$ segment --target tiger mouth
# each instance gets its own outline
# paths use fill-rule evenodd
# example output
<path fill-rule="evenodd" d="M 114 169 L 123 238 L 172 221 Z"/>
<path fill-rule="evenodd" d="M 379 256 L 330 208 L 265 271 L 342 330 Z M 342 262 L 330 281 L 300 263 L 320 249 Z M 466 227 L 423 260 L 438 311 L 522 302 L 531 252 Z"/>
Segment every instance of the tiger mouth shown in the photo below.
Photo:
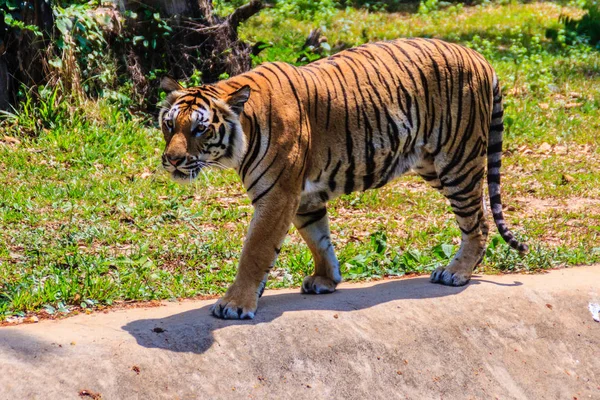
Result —
<path fill-rule="evenodd" d="M 198 176 L 199 173 L 201 168 L 197 168 L 193 170 L 191 170 L 188 172 L 183 172 L 177 169 L 171 172 L 172 178 L 177 181 L 190 181 L 194 179 Z"/>

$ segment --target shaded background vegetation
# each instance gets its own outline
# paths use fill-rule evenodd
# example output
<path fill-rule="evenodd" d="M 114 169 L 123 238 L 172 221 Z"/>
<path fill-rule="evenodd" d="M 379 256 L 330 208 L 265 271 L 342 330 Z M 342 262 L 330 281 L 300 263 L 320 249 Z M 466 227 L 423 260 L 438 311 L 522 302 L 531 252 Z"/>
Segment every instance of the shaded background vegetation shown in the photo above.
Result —
<path fill-rule="evenodd" d="M 171 0 L 115 1 L 49 0 L 0 0 L 0 109 L 9 110 L 30 95 L 43 97 L 39 87 L 61 85 L 60 94 L 112 99 L 130 111 L 154 111 L 158 98 L 157 84 L 160 77 L 167 74 L 194 84 L 213 82 L 245 71 L 258 62 L 282 57 L 296 64 L 306 63 L 370 39 L 367 29 L 357 38 L 328 43 L 326 31 L 339 11 L 360 9 L 375 12 L 410 12 L 434 16 L 440 9 L 458 13 L 464 5 L 483 4 L 486 0 L 475 0 L 466 2 L 431 0 L 416 1 L 314 0 Z M 587 12 L 579 17 L 561 15 L 555 27 L 549 28 L 545 36 L 560 44 L 587 43 L 594 46 L 600 41 L 600 10 L 594 0 L 582 0 L 579 6 Z M 285 46 L 273 48 L 273 44 L 258 37 L 238 39 L 238 26 L 266 7 L 274 28 L 293 20 L 310 21 L 315 27 L 301 47 L 288 31 L 279 32 L 288 40 Z"/>
<path fill-rule="evenodd" d="M 180 11 L 160 8 L 162 3 L 0 0 L 0 102 L 5 110 L 0 119 L 0 319 L 35 312 L 51 315 L 136 300 L 171 299 L 200 295 L 219 295 L 231 282 L 252 209 L 234 172 L 208 171 L 192 186 L 178 186 L 159 170 L 162 139 L 153 115 L 159 97 L 158 76 L 172 74 L 189 86 L 221 79 L 265 61 L 284 61 L 300 65 L 364 42 L 413 36 L 436 37 L 470 46 L 490 60 L 501 78 L 506 101 L 506 127 L 504 183 L 506 214 L 519 237 L 530 244 L 533 251 L 524 258 L 511 251 L 497 234 L 492 236 L 480 272 L 533 271 L 600 261 L 600 78 L 600 57 L 597 47 L 598 7 L 593 1 L 531 2 L 508 1 L 464 3 L 429 0 L 413 3 L 395 2 L 282 0 L 247 6 L 247 1 L 180 2 Z M 331 225 L 344 279 L 366 279 L 429 272 L 452 257 L 460 234 L 449 206 L 440 195 L 410 175 L 377 191 L 345 195 L 331 204 Z M 311 255 L 293 228 L 269 281 L 269 287 L 297 286 L 312 267 Z"/>

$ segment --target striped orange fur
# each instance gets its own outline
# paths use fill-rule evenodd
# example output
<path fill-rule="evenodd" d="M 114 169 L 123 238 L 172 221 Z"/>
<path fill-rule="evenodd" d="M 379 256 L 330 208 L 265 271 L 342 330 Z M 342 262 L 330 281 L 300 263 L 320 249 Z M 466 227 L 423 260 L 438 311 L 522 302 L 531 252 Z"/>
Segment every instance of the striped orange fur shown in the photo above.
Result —
<path fill-rule="evenodd" d="M 451 285 L 464 285 L 470 280 L 473 269 L 483 258 L 488 229 L 484 215 L 483 185 L 486 168 L 492 214 L 501 236 L 515 249 L 526 253 L 527 246 L 518 242 L 503 220 L 500 192 L 500 170 L 502 146 L 503 112 L 499 82 L 492 67 L 481 55 L 470 49 L 438 40 L 420 39 L 401 39 L 363 45 L 301 67 L 280 63 L 266 63 L 248 72 L 214 84 L 185 89 L 172 80 L 163 80 L 163 87 L 169 92 L 168 103 L 159 118 L 167 142 L 162 164 L 179 180 L 192 180 L 203 167 L 213 165 L 234 168 L 241 178 L 255 209 L 241 256 L 237 277 L 225 295 L 213 308 L 213 315 L 225 318 L 252 318 L 270 270 L 291 223 L 296 226 L 312 252 L 315 263 L 315 273 L 305 278 L 302 289 L 308 293 L 330 293 L 342 279 L 331 241 L 326 203 L 341 194 L 381 187 L 409 170 L 414 170 L 449 200 L 462 233 L 461 247 L 448 266 L 438 268 L 431 276 L 431 281 Z"/>

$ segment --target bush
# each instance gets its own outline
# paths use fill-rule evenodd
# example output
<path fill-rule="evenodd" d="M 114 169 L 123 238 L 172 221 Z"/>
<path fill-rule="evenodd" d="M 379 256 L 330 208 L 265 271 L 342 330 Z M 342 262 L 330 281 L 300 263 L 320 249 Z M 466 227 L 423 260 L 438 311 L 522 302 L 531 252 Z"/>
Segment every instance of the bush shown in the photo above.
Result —
<path fill-rule="evenodd" d="M 546 36 L 556 41 L 564 43 L 568 45 L 579 42 L 587 42 L 593 46 L 600 47 L 600 6 L 597 1 L 588 1 L 583 8 L 588 12 L 580 18 L 582 19 L 576 19 L 563 15 L 559 16 L 559 22 L 565 27 L 562 29 L 548 29 Z"/>

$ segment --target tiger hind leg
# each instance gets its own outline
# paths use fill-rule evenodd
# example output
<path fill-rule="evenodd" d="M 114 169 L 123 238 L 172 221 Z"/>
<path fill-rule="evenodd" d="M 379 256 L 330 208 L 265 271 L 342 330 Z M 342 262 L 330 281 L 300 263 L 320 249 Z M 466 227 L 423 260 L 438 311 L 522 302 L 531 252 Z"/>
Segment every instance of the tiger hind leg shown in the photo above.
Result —
<path fill-rule="evenodd" d="M 471 217 L 465 217 L 461 215 L 462 211 L 453 206 L 457 221 L 462 233 L 462 240 L 458 251 L 450 263 L 446 266 L 438 267 L 432 274 L 430 278 L 431 282 L 454 286 L 462 286 L 469 282 L 475 267 L 483 260 L 488 229 L 488 227 L 482 205 L 483 197 L 472 199 L 479 205 L 469 208 L 476 213 Z"/>
<path fill-rule="evenodd" d="M 327 211 L 323 203 L 319 206 L 308 209 L 300 207 L 294 219 L 294 224 L 310 249 L 313 256 L 315 266 L 315 270 L 313 274 L 304 278 L 302 286 L 302 292 L 306 293 L 321 294 L 334 292 L 338 283 L 342 280 L 339 263 L 335 255 L 330 235 L 329 223 L 327 215 Z"/>
<path fill-rule="evenodd" d="M 476 174 L 461 181 L 459 185 L 451 185 L 451 179 L 446 180 L 446 184 L 439 178 L 432 161 L 427 159 L 416 166 L 415 170 L 433 187 L 441 191 L 450 202 L 462 234 L 461 244 L 457 253 L 448 265 L 439 267 L 432 273 L 430 278 L 431 282 L 454 286 L 462 286 L 469 282 L 474 268 L 482 261 L 489 228 L 485 216 L 485 210 L 482 193 L 482 177 Z"/>

